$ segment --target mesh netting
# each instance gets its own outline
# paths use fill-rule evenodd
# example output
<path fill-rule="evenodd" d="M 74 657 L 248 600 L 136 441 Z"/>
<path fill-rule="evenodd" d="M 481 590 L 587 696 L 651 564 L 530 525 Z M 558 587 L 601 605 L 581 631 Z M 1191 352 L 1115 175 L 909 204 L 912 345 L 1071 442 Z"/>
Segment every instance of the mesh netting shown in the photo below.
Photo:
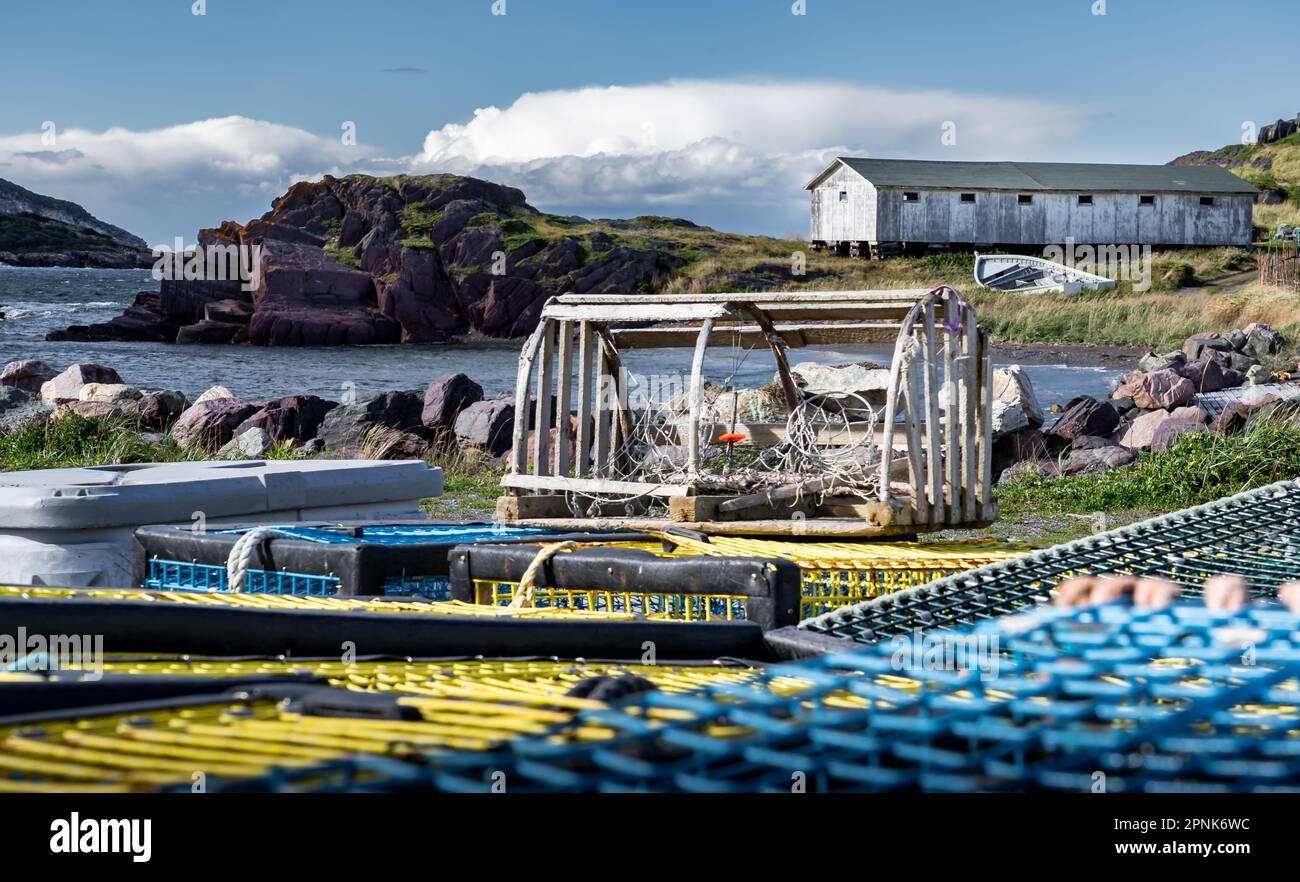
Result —
<path fill-rule="evenodd" d="M 799 627 L 863 643 L 873 643 L 920 631 L 966 626 L 1048 601 L 1053 586 L 1071 575 L 1117 573 L 1166 578 L 1180 586 L 1185 594 L 1197 595 L 1207 577 L 1228 574 L 1243 576 L 1256 596 L 1274 596 L 1281 584 L 1300 579 L 1300 482 L 1287 481 L 966 572 L 803 621 Z"/>
<path fill-rule="evenodd" d="M 756 390 L 738 388 L 735 377 L 753 350 L 734 346 L 730 373 L 718 383 L 706 382 L 698 415 L 698 468 L 690 466 L 691 395 L 684 391 L 658 399 L 644 395 L 634 374 L 625 373 L 617 435 L 602 477 L 613 481 L 668 485 L 692 485 L 697 493 L 759 493 L 781 488 L 789 495 L 783 499 L 797 505 L 801 500 L 835 494 L 874 496 L 879 488 L 879 452 L 874 438 L 880 413 L 864 396 L 853 392 L 808 393 L 800 387 L 794 408 L 787 407 L 782 389 L 776 381 Z M 569 507 L 576 515 L 593 515 L 610 504 L 626 506 L 630 513 L 663 505 L 649 489 L 641 493 L 569 492 Z M 749 429 L 760 423 L 762 435 Z M 628 407 L 627 399 L 645 403 Z"/>

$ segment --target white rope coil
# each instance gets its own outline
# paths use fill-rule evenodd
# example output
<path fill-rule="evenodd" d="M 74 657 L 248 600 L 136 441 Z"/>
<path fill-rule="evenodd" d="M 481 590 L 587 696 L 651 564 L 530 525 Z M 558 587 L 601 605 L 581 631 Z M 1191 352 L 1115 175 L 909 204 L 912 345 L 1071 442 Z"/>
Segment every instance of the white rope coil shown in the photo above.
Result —
<path fill-rule="evenodd" d="M 241 535 L 232 548 L 228 556 L 226 564 L 228 590 L 233 593 L 244 593 L 247 572 L 251 565 L 258 546 L 278 533 L 275 527 L 257 527 Z"/>

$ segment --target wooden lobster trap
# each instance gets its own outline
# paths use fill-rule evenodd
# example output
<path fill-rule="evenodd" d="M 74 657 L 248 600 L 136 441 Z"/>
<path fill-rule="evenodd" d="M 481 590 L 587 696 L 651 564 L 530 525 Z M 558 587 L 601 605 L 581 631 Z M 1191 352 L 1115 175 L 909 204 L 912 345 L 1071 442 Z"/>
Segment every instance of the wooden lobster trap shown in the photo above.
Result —
<path fill-rule="evenodd" d="M 548 302 L 518 361 L 516 426 L 497 517 L 517 524 L 555 528 L 659 528 L 671 524 L 712 534 L 838 536 L 903 535 L 955 526 L 986 524 L 995 518 L 991 473 L 992 377 L 987 336 L 977 327 L 975 311 L 947 286 L 930 291 L 792 292 L 609 296 L 563 295 Z M 789 350 L 811 347 L 842 358 L 845 347 L 892 345 L 892 361 L 876 371 L 881 387 L 870 395 L 819 388 L 791 366 Z M 764 388 L 779 415 L 742 413 L 735 375 L 718 384 L 705 375 L 710 347 L 770 357 L 774 380 Z M 688 372 L 677 393 L 650 399 L 632 394 L 643 381 L 627 364 L 637 351 L 679 349 Z"/>

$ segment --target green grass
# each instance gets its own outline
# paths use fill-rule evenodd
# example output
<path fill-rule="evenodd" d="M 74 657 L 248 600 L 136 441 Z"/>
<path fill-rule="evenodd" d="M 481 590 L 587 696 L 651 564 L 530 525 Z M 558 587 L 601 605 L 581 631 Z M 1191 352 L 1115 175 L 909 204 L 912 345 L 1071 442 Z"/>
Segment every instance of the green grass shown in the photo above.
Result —
<path fill-rule="evenodd" d="M 326 245 L 323 250 L 329 257 L 339 263 L 355 268 L 359 268 L 360 264 L 358 259 L 353 253 L 352 249 L 347 249 L 341 248 L 335 245 Z"/>
<path fill-rule="evenodd" d="M 502 492 L 499 482 L 504 472 L 493 470 L 486 470 L 473 474 L 467 474 L 454 472 L 444 473 L 444 494 L 440 497 L 422 500 L 421 504 L 430 517 L 441 519 L 493 519 L 497 499 Z"/>
<path fill-rule="evenodd" d="M 1266 186 L 1287 193 L 1287 200 L 1277 205 L 1257 204 L 1254 208 L 1254 222 L 1271 236 L 1281 222 L 1300 224 L 1300 133 L 1269 144 L 1231 144 L 1210 153 L 1201 162 L 1225 165 L 1233 173 L 1256 186 Z"/>
<path fill-rule="evenodd" d="M 177 462 L 208 458 L 211 453 L 195 447 L 182 448 L 168 436 L 157 442 L 142 438 L 138 425 L 130 420 L 63 414 L 58 419 L 36 418 L 13 433 L 0 436 L 0 471 L 159 462 Z M 262 459 L 290 459 L 299 456 L 286 443 L 279 443 L 272 448 Z"/>
<path fill-rule="evenodd" d="M 1133 466 L 1116 469 L 1094 477 L 1072 477 L 1048 479 L 1032 474 L 1022 475 L 997 488 L 998 501 L 1004 515 L 1013 518 L 1025 513 L 1092 513 L 1123 512 L 1136 509 L 1173 511 L 1283 480 L 1300 478 L 1300 421 L 1293 419 L 1263 421 L 1249 432 L 1226 436 L 1203 433 L 1184 435 L 1165 452 L 1145 453 Z"/>
<path fill-rule="evenodd" d="M 160 461 L 167 462 L 198 458 L 200 454 L 183 450 L 168 439 L 161 443 L 150 443 L 142 439 L 137 428 L 125 421 L 102 418 L 90 418 L 68 413 L 58 419 L 37 419 L 28 423 L 16 432 L 0 437 L 0 469 L 7 470 L 72 467 Z"/>
<path fill-rule="evenodd" d="M 409 204 L 403 209 L 400 220 L 401 229 L 410 235 L 410 238 L 430 238 L 437 224 L 443 219 L 444 211 L 428 212 L 417 204 Z"/>

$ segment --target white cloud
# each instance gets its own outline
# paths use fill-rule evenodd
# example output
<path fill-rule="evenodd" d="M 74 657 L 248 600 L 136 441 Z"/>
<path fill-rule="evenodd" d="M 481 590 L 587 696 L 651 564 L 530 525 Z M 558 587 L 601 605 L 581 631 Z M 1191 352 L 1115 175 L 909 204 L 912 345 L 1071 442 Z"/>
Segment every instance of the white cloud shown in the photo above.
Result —
<path fill-rule="evenodd" d="M 553 210 L 618 214 L 668 211 L 706 222 L 751 231 L 783 232 L 806 227 L 806 198 L 800 187 L 837 154 L 947 159 L 1043 159 L 1077 134 L 1085 119 L 1081 112 L 1062 103 L 936 91 L 906 91 L 829 82 L 717 81 L 682 80 L 650 85 L 598 87 L 524 94 L 507 108 L 481 108 L 468 123 L 447 125 L 428 134 L 422 152 L 410 161 L 416 170 L 449 170 L 519 185 L 533 202 Z M 947 131 L 955 132 L 955 144 L 946 146 L 940 137 Z"/>
<path fill-rule="evenodd" d="M 341 137 L 324 138 L 297 128 L 233 115 L 142 132 L 118 128 L 95 132 L 79 129 L 55 130 L 53 144 L 40 132 L 0 136 L 0 175 L 37 192 L 79 202 L 101 219 L 142 235 L 152 244 L 183 236 L 191 241 L 198 228 L 232 217 L 244 220 L 262 213 L 295 179 L 348 169 L 372 156 L 364 147 L 343 145 Z"/>
<path fill-rule="evenodd" d="M 450 171 L 481 176 L 522 188 L 532 203 L 548 210 L 593 214 L 669 213 L 739 230 L 781 233 L 806 226 L 806 198 L 799 188 L 836 154 L 963 159 L 1010 158 L 1060 158 L 1060 145 L 1072 139 L 1087 120 L 1080 110 L 1063 103 L 942 91 L 910 91 L 828 82 L 685 80 L 646 85 L 597 87 L 523 94 L 509 106 L 480 108 L 468 122 L 448 124 L 429 132 L 418 154 L 386 160 L 374 150 L 288 126 L 240 117 L 211 119 L 144 132 L 121 129 L 59 132 L 56 144 L 43 143 L 40 132 L 0 137 L 0 175 L 37 191 L 81 202 L 98 216 L 159 242 L 229 218 L 244 220 L 261 213 L 294 180 L 350 171 Z M 946 148 L 940 140 L 945 122 L 956 123 L 956 146 Z"/>

